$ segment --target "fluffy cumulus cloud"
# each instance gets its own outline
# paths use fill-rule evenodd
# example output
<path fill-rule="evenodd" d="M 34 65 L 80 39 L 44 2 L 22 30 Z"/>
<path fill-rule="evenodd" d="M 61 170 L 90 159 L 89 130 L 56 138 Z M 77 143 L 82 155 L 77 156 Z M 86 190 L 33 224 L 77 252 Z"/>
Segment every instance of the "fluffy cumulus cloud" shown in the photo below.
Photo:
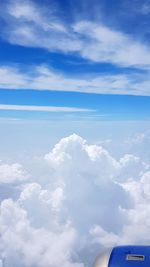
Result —
<path fill-rule="evenodd" d="M 95 256 L 101 249 L 110 247 L 117 244 L 141 243 L 148 244 L 149 240 L 150 211 L 149 204 L 150 196 L 149 198 L 150 176 L 149 165 L 138 156 L 131 154 L 124 155 L 119 159 L 112 157 L 109 152 L 101 146 L 89 144 L 81 137 L 74 134 L 70 136 L 62 139 L 56 144 L 52 150 L 43 157 L 42 161 L 46 163 L 48 167 L 50 175 L 49 179 L 31 177 L 27 181 L 20 179 L 19 192 L 15 200 L 10 194 L 9 198 L 3 197 L 1 204 L 0 222 L 1 236 L 0 248 L 1 258 L 1 265 L 8 267 L 12 266 L 35 267 L 33 266 L 46 267 L 50 266 L 55 267 L 61 266 L 64 267 L 87 267 L 91 266 Z M 16 171 L 16 180 L 18 175 Z M 9 180 L 10 183 L 14 181 Z"/>
<path fill-rule="evenodd" d="M 1 225 L 2 233 L 1 248 L 4 252 L 3 257 L 3 261 L 5 261 L 5 266 L 60 266 L 60 265 L 68 267 L 82 267 L 82 264 L 75 264 L 70 261 L 70 256 L 72 248 L 76 238 L 75 230 L 70 227 L 65 227 L 67 228 L 57 230 L 57 232 L 49 230 L 47 230 L 43 227 L 37 228 L 31 226 L 27 215 L 27 211 L 21 208 L 18 204 L 13 202 L 12 200 L 8 199 L 9 200 L 4 200 L 1 206 Z"/>
<path fill-rule="evenodd" d="M 22 165 L 21 165 L 17 163 L 11 164 L 7 164 L 0 162 L 0 184 L 3 183 L 9 184 L 14 183 L 18 183 L 26 181 L 29 177 L 29 176 L 23 169 Z"/>

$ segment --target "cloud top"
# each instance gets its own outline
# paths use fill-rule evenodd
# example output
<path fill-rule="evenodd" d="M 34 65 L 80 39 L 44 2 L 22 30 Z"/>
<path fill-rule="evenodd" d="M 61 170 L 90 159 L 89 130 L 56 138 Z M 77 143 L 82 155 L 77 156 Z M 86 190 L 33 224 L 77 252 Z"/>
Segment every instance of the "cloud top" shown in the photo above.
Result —
<path fill-rule="evenodd" d="M 31 176 L 26 180 L 21 169 L 20 165 L 1 165 L 1 173 L 3 173 L 3 180 L 11 185 L 15 181 L 17 181 L 16 188 L 18 192 L 15 198 L 10 192 L 10 198 L 4 196 L 1 205 L 1 216 L 0 220 L 1 230 L 1 258 L 5 263 L 6 267 L 12 266 L 12 262 L 15 266 L 37 266 L 41 267 L 50 266 L 77 267 L 90 266 L 94 257 L 101 249 L 120 244 L 136 244 L 140 243 L 149 244 L 149 183 L 150 178 L 149 165 L 144 163 L 142 159 L 132 154 L 125 154 L 119 159 L 114 158 L 109 152 L 101 146 L 90 144 L 80 136 L 74 134 L 60 140 L 49 153 L 46 154 L 39 164 L 46 163 L 48 167 L 50 176 L 46 179 L 33 177 Z"/>

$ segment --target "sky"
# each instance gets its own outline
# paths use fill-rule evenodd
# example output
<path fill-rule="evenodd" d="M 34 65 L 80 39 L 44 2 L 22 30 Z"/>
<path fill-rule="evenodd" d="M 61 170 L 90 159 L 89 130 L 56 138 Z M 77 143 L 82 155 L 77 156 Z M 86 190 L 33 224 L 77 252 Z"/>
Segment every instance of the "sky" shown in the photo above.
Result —
<path fill-rule="evenodd" d="M 150 160 L 150 44 L 150 0 L 73 0 L 0 0 L 0 267 L 85 267 L 92 267 L 96 256 L 116 245 L 135 244 L 149 245 L 150 213 Z"/>
<path fill-rule="evenodd" d="M 40 116 L 48 116 L 52 117 L 56 115 L 61 117 L 65 113 L 69 113 L 79 118 L 80 116 L 106 116 L 109 120 L 122 119 L 149 119 L 149 86 L 150 82 L 149 75 L 150 60 L 149 43 L 149 15 L 150 9 L 148 0 L 117 1 L 95 0 L 69 1 L 50 0 L 38 1 L 1 0 L 0 7 L 0 117 L 25 117 L 36 116 L 36 112 L 30 110 L 26 107 L 21 111 L 18 106 L 51 106 L 56 108 L 50 110 L 44 110 Z M 60 107 L 73 108 L 72 110 L 64 109 Z M 47 112 L 52 113 L 48 115 Z"/>

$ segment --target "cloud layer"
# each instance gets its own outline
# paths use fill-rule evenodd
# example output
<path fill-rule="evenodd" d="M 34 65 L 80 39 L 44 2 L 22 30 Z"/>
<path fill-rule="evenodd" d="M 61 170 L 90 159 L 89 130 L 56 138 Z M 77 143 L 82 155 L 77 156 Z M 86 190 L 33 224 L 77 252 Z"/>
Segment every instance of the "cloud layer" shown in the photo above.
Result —
<path fill-rule="evenodd" d="M 150 96 L 149 84 L 150 85 L 149 73 L 145 73 L 139 74 L 135 73 L 129 74 L 94 74 L 85 76 L 84 78 L 63 73 L 61 71 L 51 70 L 48 66 L 40 65 L 38 66 L 34 66 L 25 70 L 21 70 L 21 66 L 19 67 L 14 67 L 4 66 L 0 67 L 0 89 L 24 89 L 45 90 L 66 91 L 81 92 L 86 93 L 109 94 L 132 95 L 141 95 Z"/>
<path fill-rule="evenodd" d="M 99 21 L 82 20 L 84 19 L 82 18 L 70 21 L 70 26 L 66 23 L 63 17 L 59 16 L 60 10 L 58 10 L 51 4 L 48 9 L 39 5 L 33 1 L 23 1 L 20 5 L 20 1 L 16 0 L 12 1 L 8 1 L 4 6 L 4 13 L 0 13 L 5 23 L 5 29 L 2 33 L 3 38 L 11 43 L 29 47 L 40 47 L 52 52 L 57 51 L 64 53 L 75 53 L 86 59 L 96 62 L 108 62 L 120 66 L 124 66 L 128 67 L 132 66 L 145 69 L 150 67 L 150 55 L 148 46 L 138 40 L 134 40 L 131 36 L 117 30 L 110 28 Z"/>
<path fill-rule="evenodd" d="M 3 197 L 1 204 L 1 215 L 0 219 L 1 231 L 1 240 L 0 244 L 1 258 L 6 267 L 12 266 L 12 262 L 15 266 L 33 266 L 46 267 L 50 266 L 77 267 L 90 266 L 97 252 L 103 248 L 107 248 L 117 244 L 142 243 L 149 244 L 149 192 L 150 176 L 149 165 L 143 162 L 141 158 L 132 154 L 125 154 L 119 160 L 112 157 L 108 151 L 100 146 L 88 144 L 86 140 L 74 134 L 59 141 L 50 152 L 41 159 L 41 166 L 45 161 L 49 170 L 49 178 L 40 177 L 40 179 L 30 176 L 27 181 L 23 179 L 17 179 L 18 172 L 18 168 L 15 168 L 17 184 L 16 191 L 18 189 L 17 198 L 12 197 L 11 192 Z M 3 176 L 7 183 L 12 184 L 14 179 L 10 180 L 8 169 L 13 167 L 7 164 L 7 168 L 3 168 L 4 175 Z"/>
<path fill-rule="evenodd" d="M 42 6 L 35 1 L 28 1 L 10 0 L 6 2 L 2 0 L 2 13 L 0 10 L 0 17 L 2 25 L 1 38 L 12 45 L 17 45 L 27 48 L 41 48 L 49 53 L 58 53 L 58 55 L 65 55 L 70 61 L 70 56 L 74 56 L 79 60 L 84 61 L 85 66 L 91 63 L 99 69 L 99 64 L 110 64 L 110 69 L 118 67 L 118 74 L 110 73 L 99 73 L 99 71 L 93 72 L 89 75 L 86 71 L 86 66 L 84 75 L 71 75 L 69 71 L 54 69 L 50 66 L 40 65 L 32 61 L 33 66 L 24 68 L 21 64 L 16 67 L 12 61 L 7 65 L 4 63 L 0 68 L 0 89 L 25 89 L 46 90 L 69 91 L 110 94 L 118 94 L 141 95 L 150 96 L 149 89 L 150 81 L 149 77 L 150 61 L 149 45 L 142 39 L 136 38 L 130 34 L 114 28 L 107 24 L 107 21 L 99 19 L 90 19 L 90 16 L 84 16 L 75 11 L 75 8 L 72 7 L 73 15 L 68 24 L 68 13 L 63 14 L 57 2 L 54 3 L 50 2 L 48 6 Z M 90 9 L 86 13 L 90 13 Z"/>

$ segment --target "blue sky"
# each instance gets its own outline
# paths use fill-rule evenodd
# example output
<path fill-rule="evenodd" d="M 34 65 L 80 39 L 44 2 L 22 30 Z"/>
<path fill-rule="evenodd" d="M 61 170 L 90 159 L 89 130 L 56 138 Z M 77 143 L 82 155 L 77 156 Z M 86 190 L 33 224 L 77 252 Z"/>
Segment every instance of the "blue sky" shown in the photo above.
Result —
<path fill-rule="evenodd" d="M 89 1 L 49 1 L 51 0 L 37 1 L 1 0 L 0 17 L 0 113 L 1 117 L 53 118 L 64 116 L 66 113 L 79 118 L 87 117 L 113 119 L 142 120 L 140 119 L 148 120 L 150 116 L 150 88 L 150 80 L 149 21 L 150 5 L 148 0 L 140 1 L 138 0 L 128 1 Z M 37 110 L 38 106 L 56 107 L 43 112 Z M 31 106 L 31 110 L 26 106 Z M 68 107 L 73 109 L 68 111 Z M 66 110 L 62 109 L 66 106 Z M 23 106 L 19 108 L 18 105 Z"/>
<path fill-rule="evenodd" d="M 114 120 L 112 119 L 121 120 L 149 120 L 150 114 L 150 98 L 143 96 L 133 96 L 109 95 L 89 94 L 70 92 L 43 91 L 27 90 L 16 90 L 14 94 L 14 90 L 5 90 L 0 90 L 0 95 L 1 103 L 5 103 L 11 110 L 1 110 L 1 117 L 7 117 L 12 118 L 15 116 L 16 118 L 41 119 L 55 119 L 62 118 L 62 116 L 67 119 L 73 118 L 73 120 L 77 118 L 82 119 L 106 120 Z M 74 107 L 78 110 L 76 112 L 75 108 L 68 117 L 68 112 L 57 112 L 55 110 L 52 113 L 44 110 L 46 112 L 34 111 L 26 110 L 26 108 L 31 106 L 34 107 L 34 106 L 51 107 L 65 107 L 70 108 Z M 12 105 L 15 107 L 19 105 L 25 107 L 25 110 L 21 110 L 17 111 L 12 109 Z M 0 105 L 0 108 L 3 108 L 3 105 Z"/>

